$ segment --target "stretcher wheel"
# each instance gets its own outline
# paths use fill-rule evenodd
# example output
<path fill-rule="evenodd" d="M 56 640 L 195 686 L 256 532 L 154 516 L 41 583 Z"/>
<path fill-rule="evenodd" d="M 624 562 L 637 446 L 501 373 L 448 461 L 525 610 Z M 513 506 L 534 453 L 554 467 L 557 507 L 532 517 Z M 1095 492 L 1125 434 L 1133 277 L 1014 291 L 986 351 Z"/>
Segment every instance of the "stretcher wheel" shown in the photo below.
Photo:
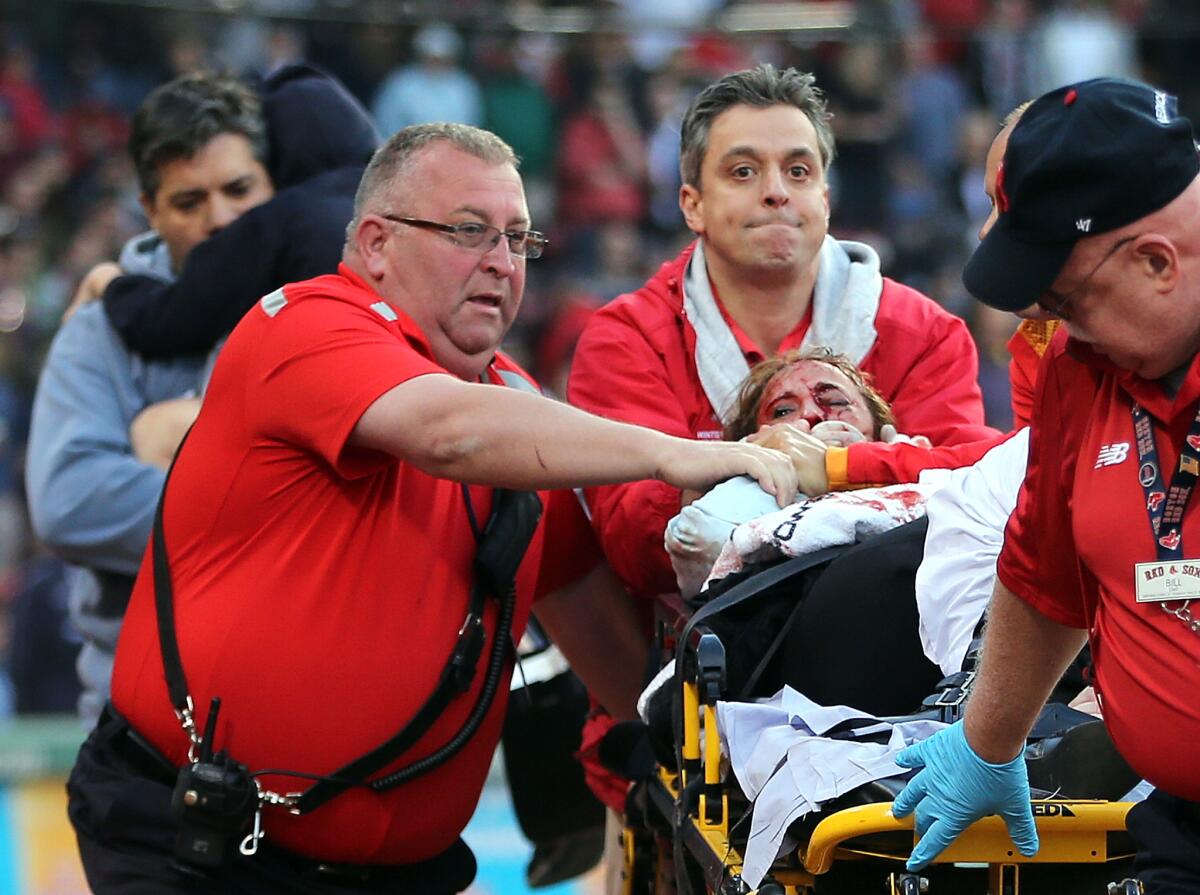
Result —
<path fill-rule="evenodd" d="M 888 880 L 890 895 L 923 895 L 928 891 L 929 885 L 928 879 L 915 874 L 907 873 L 891 873 Z"/>
<path fill-rule="evenodd" d="M 1107 891 L 1107 895 L 1143 895 L 1144 891 L 1141 882 L 1135 879 L 1127 878 L 1119 882 L 1112 882 L 1108 884 Z"/>

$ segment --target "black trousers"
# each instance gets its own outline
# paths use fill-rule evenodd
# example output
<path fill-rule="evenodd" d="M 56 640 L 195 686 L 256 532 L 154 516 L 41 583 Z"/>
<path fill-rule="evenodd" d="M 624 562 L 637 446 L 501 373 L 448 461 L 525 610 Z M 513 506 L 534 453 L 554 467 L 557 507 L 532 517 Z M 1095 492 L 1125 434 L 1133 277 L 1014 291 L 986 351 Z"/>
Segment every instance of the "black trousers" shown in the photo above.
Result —
<path fill-rule="evenodd" d="M 230 848 L 231 858 L 225 867 L 207 876 L 183 872 L 173 864 L 172 855 L 178 827 L 170 806 L 176 770 L 140 741 L 124 719 L 107 710 L 82 746 L 68 782 L 68 813 L 76 833 L 88 885 L 96 895 L 119 895 L 251 893 L 258 895 L 282 895 L 299 892 L 314 895 L 362 895 L 366 893 L 399 893 L 419 895 L 452 895 L 469 887 L 476 873 L 475 857 L 461 838 L 445 853 L 420 864 L 387 867 L 320 864 L 270 845 L 269 840 L 260 841 L 258 854 L 249 858 L 238 853 L 236 840 Z"/>
<path fill-rule="evenodd" d="M 914 712 L 943 676 L 939 668 L 925 657 L 920 643 L 914 583 L 916 571 L 923 557 L 927 520 L 922 518 L 867 540 L 846 550 L 824 569 L 804 599 L 796 622 L 782 645 L 777 667 L 780 680 L 822 705 L 846 704 L 877 715 L 894 715 Z"/>
<path fill-rule="evenodd" d="M 1200 803 L 1188 802 L 1155 789 L 1147 799 L 1133 807 L 1127 816 L 1127 828 L 1138 847 L 1135 867 L 1137 878 L 1143 882 L 1146 895 L 1194 895 L 1200 891 Z"/>

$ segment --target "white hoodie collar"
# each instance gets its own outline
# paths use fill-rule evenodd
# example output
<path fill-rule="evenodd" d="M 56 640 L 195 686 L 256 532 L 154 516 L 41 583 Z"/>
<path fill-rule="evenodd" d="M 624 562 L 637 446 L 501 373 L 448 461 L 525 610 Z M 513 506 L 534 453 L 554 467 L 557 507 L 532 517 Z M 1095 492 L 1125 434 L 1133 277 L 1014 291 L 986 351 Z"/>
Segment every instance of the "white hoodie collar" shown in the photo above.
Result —
<path fill-rule="evenodd" d="M 813 297 L 812 323 L 802 342 L 802 348 L 827 347 L 859 364 L 874 344 L 877 334 L 874 322 L 883 288 L 878 256 L 872 248 L 863 243 L 838 241 L 826 235 L 821 251 Z M 703 240 L 698 240 L 684 277 L 683 294 L 684 313 L 696 332 L 696 365 L 703 390 L 722 421 L 726 421 L 736 399 L 738 387 L 750 370 L 735 337 L 721 314 L 711 287 L 706 264 Z"/>

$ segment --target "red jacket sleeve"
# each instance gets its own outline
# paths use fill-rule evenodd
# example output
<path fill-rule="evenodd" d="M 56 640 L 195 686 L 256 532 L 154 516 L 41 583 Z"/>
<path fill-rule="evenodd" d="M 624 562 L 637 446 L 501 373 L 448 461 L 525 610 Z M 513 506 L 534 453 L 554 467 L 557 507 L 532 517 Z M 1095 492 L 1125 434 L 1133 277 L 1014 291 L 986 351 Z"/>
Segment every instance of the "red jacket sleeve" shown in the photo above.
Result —
<path fill-rule="evenodd" d="M 928 450 L 908 445 L 887 445 L 875 442 L 856 444 L 841 450 L 831 450 L 827 458 L 827 475 L 831 490 L 845 490 L 872 485 L 882 485 L 915 481 L 923 470 L 937 468 L 958 468 L 976 463 L 988 450 L 1013 436 L 996 433 L 990 437 L 963 443 L 955 441 Z M 1012 358 L 1010 369 L 1015 431 L 1029 425 L 1032 417 L 1038 366 L 1057 329 L 1058 321 L 1042 321 L 1024 320 L 1008 343 Z M 907 417 L 900 427 L 909 435 Z M 914 429 L 912 434 L 927 434 Z"/>
<path fill-rule="evenodd" d="M 991 449 L 1011 437 L 1013 433 L 997 434 L 993 437 L 965 443 L 937 446 L 931 449 L 908 444 L 887 444 L 880 442 L 865 442 L 854 444 L 845 449 L 844 476 L 837 475 L 839 464 L 834 450 L 830 451 L 827 460 L 827 473 L 831 490 L 844 490 L 873 486 L 916 482 L 921 472 L 928 469 L 954 469 L 974 464 Z"/>
<path fill-rule="evenodd" d="M 685 411 L 675 396 L 663 359 L 640 331 L 613 314 L 602 311 L 593 316 L 578 343 L 567 388 L 571 404 L 607 418 L 646 426 L 677 437 L 692 438 Z M 585 493 L 600 544 L 613 570 L 636 594 L 649 596 L 677 590 L 675 577 L 662 541 L 667 522 L 680 511 L 680 490 L 657 481 L 646 481 L 587 489 Z"/>

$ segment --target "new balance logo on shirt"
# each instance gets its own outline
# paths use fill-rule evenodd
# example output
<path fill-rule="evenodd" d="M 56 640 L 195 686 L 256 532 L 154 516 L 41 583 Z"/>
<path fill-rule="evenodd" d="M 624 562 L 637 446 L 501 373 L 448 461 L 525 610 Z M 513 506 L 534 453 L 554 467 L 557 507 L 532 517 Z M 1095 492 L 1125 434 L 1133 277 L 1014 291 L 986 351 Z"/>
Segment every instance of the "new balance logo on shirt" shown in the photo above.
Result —
<path fill-rule="evenodd" d="M 1115 443 L 1102 445 L 1099 451 L 1093 468 L 1097 469 L 1106 466 L 1111 466 L 1119 464 L 1125 461 L 1129 453 L 1130 444 L 1126 442 Z"/>

